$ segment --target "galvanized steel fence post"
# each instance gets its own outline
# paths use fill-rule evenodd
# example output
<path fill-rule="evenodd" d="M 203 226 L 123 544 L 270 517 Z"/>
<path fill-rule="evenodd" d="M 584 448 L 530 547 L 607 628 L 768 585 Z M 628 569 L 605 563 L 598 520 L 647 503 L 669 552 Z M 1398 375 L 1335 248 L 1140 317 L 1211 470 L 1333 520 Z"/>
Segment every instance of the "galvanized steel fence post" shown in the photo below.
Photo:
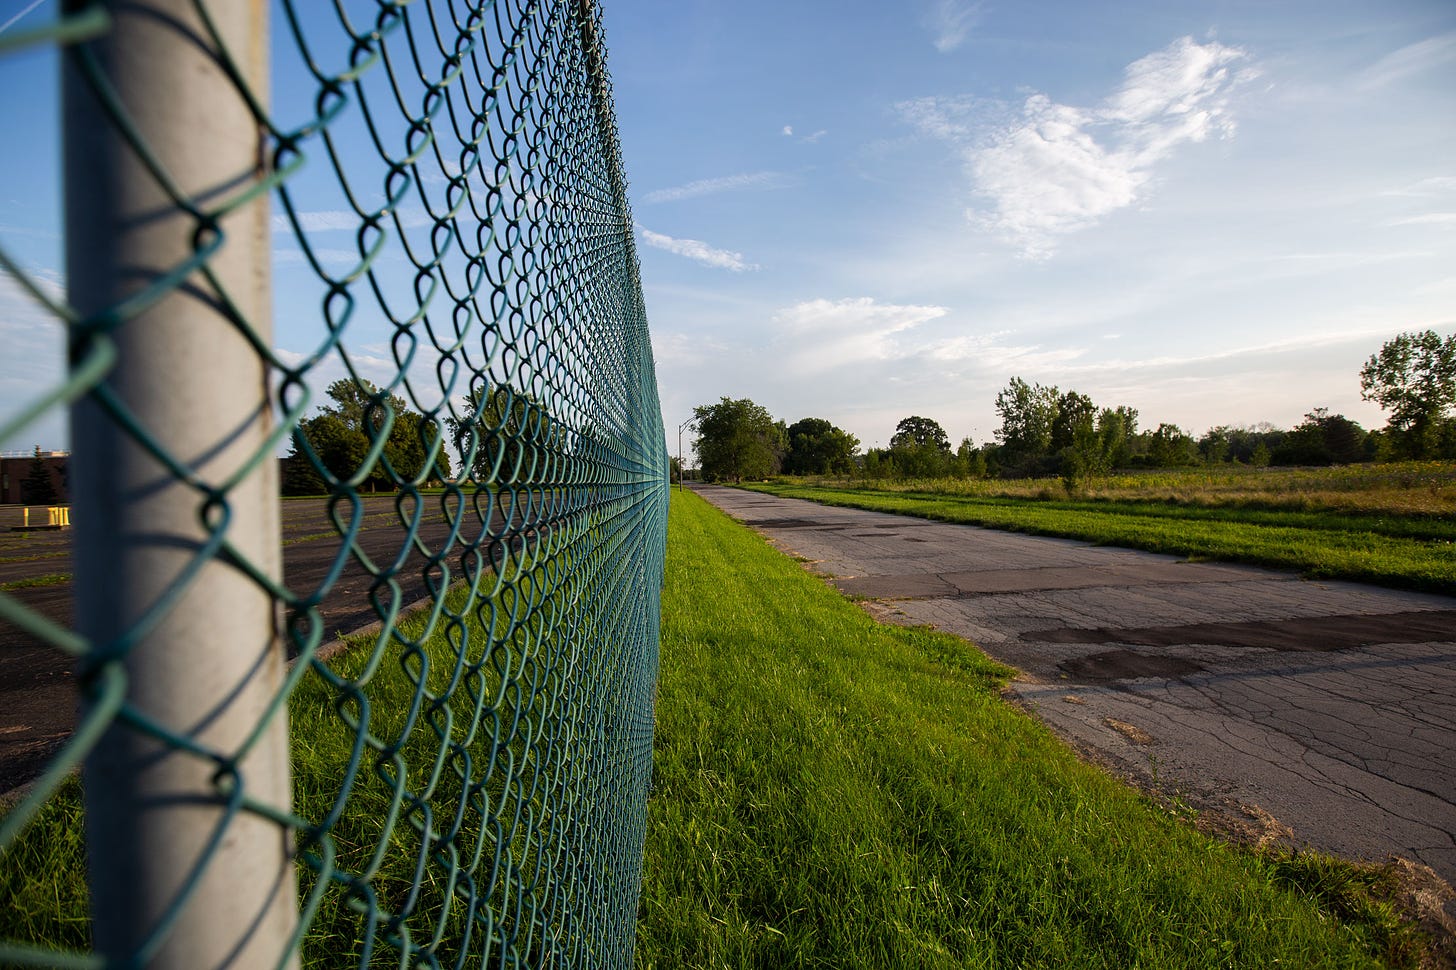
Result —
<path fill-rule="evenodd" d="M 64 79 L 67 272 L 70 300 L 83 319 L 72 335 L 72 360 L 84 358 L 86 342 L 106 334 L 117 346 L 117 363 L 100 388 L 73 406 L 76 619 L 101 660 L 122 655 L 127 708 L 86 760 L 84 775 L 95 947 L 111 962 L 182 968 L 278 966 L 285 958 L 296 921 L 296 886 L 286 828 L 249 810 L 250 804 L 289 805 L 289 754 L 284 712 L 276 700 L 284 670 L 276 603 L 261 580 L 280 576 L 277 487 L 265 364 L 250 340 L 266 348 L 271 340 L 267 193 L 239 203 L 264 173 L 263 133 L 240 88 L 267 104 L 266 0 L 213 4 L 206 23 L 190 0 L 110 3 L 113 28 L 69 58 Z M 93 59 L 96 70 L 89 80 L 76 57 Z M 80 672 L 83 681 L 102 669 L 95 660 Z M 165 278 L 185 273 L 178 287 Z"/>

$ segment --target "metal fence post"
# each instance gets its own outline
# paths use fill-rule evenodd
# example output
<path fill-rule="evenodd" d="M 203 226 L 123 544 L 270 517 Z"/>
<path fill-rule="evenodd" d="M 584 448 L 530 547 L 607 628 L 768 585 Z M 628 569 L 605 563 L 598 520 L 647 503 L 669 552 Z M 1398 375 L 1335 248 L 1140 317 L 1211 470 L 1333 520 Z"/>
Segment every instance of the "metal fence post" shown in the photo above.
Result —
<path fill-rule="evenodd" d="M 223 497 L 230 554 L 203 556 L 210 529 L 224 529 L 221 507 L 204 514 L 204 491 L 176 477 L 92 394 L 72 407 L 76 626 L 99 650 L 123 653 L 127 703 L 138 718 L 117 719 L 88 758 L 84 773 L 94 946 L 110 963 L 185 968 L 280 966 L 296 923 L 296 886 L 287 830 L 227 800 L 229 791 L 286 811 L 289 805 L 288 734 L 281 711 L 240 758 L 245 742 L 264 721 L 284 674 L 276 604 L 236 563 L 244 559 L 266 576 L 280 576 L 276 462 L 265 440 L 271 424 L 266 367 L 234 325 L 241 316 L 265 344 L 271 343 L 268 207 L 266 197 L 230 212 L 219 222 L 224 244 L 206 260 L 212 279 L 195 270 L 165 297 L 113 329 L 119 361 L 101 386 L 133 415 L 144 436 L 211 487 L 256 463 Z M 182 192 L 202 211 L 212 211 L 257 181 L 266 161 L 259 126 L 217 57 L 217 45 L 190 0 L 110 2 L 111 31 L 87 45 L 136 133 Z M 213 242 L 215 232 L 172 202 L 73 62 L 64 75 L 67 272 L 70 303 L 93 323 Z M 267 105 L 267 0 L 230 1 L 209 7 L 217 33 L 258 102 Z M 150 624 L 148 612 L 181 588 L 159 621 Z M 200 558 L 208 559 L 189 581 L 183 575 Z"/>

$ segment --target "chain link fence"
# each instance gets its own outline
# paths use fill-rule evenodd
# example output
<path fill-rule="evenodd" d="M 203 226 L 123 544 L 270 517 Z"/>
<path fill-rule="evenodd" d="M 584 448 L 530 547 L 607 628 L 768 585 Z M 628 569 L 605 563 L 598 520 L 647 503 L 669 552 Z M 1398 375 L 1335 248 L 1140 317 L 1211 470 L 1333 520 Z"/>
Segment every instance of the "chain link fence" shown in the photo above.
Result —
<path fill-rule="evenodd" d="M 71 669 L 81 708 L 63 740 L 6 800 L 0 828 L 0 963 L 28 966 L 628 966 L 632 961 L 650 768 L 669 469 L 596 0 L 67 3 L 55 23 L 0 33 L 0 59 L 38 48 L 60 52 L 64 149 L 64 295 L 0 233 L 0 270 L 66 333 L 67 375 L 0 419 L 0 441 L 12 442 L 69 405 L 70 550 L 74 610 L 48 609 L 19 582 L 0 586 L 0 616 L 11 654 Z M 6 542 L 41 541 L 19 529 Z"/>

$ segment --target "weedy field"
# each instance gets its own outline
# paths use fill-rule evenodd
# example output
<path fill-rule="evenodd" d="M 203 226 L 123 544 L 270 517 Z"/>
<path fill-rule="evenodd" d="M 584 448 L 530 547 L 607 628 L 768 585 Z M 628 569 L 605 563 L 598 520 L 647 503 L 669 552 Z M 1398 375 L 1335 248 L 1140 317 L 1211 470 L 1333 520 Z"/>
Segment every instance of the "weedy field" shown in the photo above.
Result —
<path fill-rule="evenodd" d="M 1429 462 L 1349 466 L 1326 469 L 1252 469 L 1235 466 L 1113 475 L 1093 480 L 1087 487 L 1070 493 L 1059 481 L 1044 479 L 1011 481 L 960 479 L 903 482 L 782 479 L 750 487 L 782 496 L 1037 534 L 1053 535 L 1203 559 L 1237 561 L 1295 570 L 1312 577 L 1349 579 L 1456 595 L 1456 462 Z"/>

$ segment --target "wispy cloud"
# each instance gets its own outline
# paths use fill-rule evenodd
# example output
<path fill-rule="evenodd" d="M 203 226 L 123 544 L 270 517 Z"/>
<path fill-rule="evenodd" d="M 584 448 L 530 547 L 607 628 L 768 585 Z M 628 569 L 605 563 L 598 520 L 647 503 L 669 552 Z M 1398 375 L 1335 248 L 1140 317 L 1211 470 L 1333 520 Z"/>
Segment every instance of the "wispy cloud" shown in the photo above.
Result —
<path fill-rule="evenodd" d="M 361 257 L 357 251 L 338 248 L 315 247 L 312 251 L 315 259 L 323 266 L 334 269 L 354 267 L 361 261 Z M 273 250 L 274 265 L 279 266 L 307 265 L 307 257 L 303 250 L 295 248 L 286 248 Z"/>
<path fill-rule="evenodd" d="M 651 191 L 642 197 L 642 202 L 650 204 L 677 201 L 731 191 L 772 189 L 786 187 L 791 179 L 784 173 L 772 171 L 760 171 L 699 180 L 679 186 Z M 785 126 L 785 135 L 792 135 L 792 126 Z"/>
<path fill-rule="evenodd" d="M 1378 89 L 1417 73 L 1429 70 L 1456 59 L 1456 30 L 1407 45 L 1388 54 L 1361 72 L 1357 79 L 1357 86 L 1365 90 Z"/>
<path fill-rule="evenodd" d="M 925 20 L 932 31 L 934 47 L 942 53 L 948 53 L 960 47 L 980 18 L 981 4 L 972 0 L 934 0 Z"/>
<path fill-rule="evenodd" d="M 1248 55 L 1241 49 L 1185 37 L 1127 66 L 1121 86 L 1094 108 L 1062 105 L 1039 93 L 1028 96 L 1015 118 L 988 130 L 983 123 L 989 109 L 975 98 L 923 99 L 898 105 L 902 118 L 929 135 L 950 141 L 960 147 L 976 193 L 990 200 L 989 211 L 970 213 L 973 219 L 1017 244 L 1025 256 L 1042 259 L 1053 252 L 1057 237 L 1090 226 L 1139 199 L 1152 180 L 1155 167 L 1183 144 L 1234 134 L 1230 94 L 1239 83 L 1255 76 L 1252 70 L 1237 71 L 1234 66 Z"/>
<path fill-rule="evenodd" d="M 787 137 L 794 138 L 797 142 L 807 144 L 813 144 L 818 142 L 828 134 L 828 129 L 818 129 L 807 135 L 799 135 L 795 138 L 795 128 L 791 125 L 784 125 L 781 130 L 783 135 Z"/>
<path fill-rule="evenodd" d="M 1456 224 L 1456 212 L 1435 212 L 1397 219 L 1386 224 L 1390 226 L 1423 225 L 1449 225 Z"/>
<path fill-rule="evenodd" d="M 756 265 L 747 263 L 742 253 L 716 248 L 702 241 L 683 238 L 676 238 L 649 230 L 639 225 L 637 229 L 641 237 L 646 244 L 692 260 L 706 266 L 740 272 L 757 269 Z"/>
<path fill-rule="evenodd" d="M 0 270 L 0 342 L 7 350 L 0 358 L 0 413 L 9 418 L 64 381 L 65 329 L 62 323 L 6 272 Z M 31 425 L 17 433 L 14 439 L 0 443 L 4 449 L 27 447 L 40 443 L 45 448 L 61 447 L 65 439 L 65 408 L 52 408 Z M 50 270 L 30 268 L 26 274 L 44 296 L 56 303 L 64 302 L 64 282 L 60 274 Z"/>
<path fill-rule="evenodd" d="M 1385 190 L 1380 193 L 1382 196 L 1424 198 L 1437 197 L 1456 192 L 1456 176 L 1436 176 L 1421 179 L 1413 183 Z"/>
<path fill-rule="evenodd" d="M 31 3 L 0 24 L 0 33 L 3 33 L 16 23 L 39 7 L 45 0 L 34 0 Z"/>
<path fill-rule="evenodd" d="M 778 329 L 776 344 L 792 358 L 791 367 L 795 372 L 817 372 L 858 362 L 893 359 L 910 355 L 915 350 L 894 339 L 897 334 L 946 315 L 949 311 L 946 307 L 931 305 L 907 305 L 880 303 L 868 296 L 835 300 L 821 298 L 792 304 L 777 311 L 772 318 Z"/>
<path fill-rule="evenodd" d="M 364 223 L 364 219 L 352 210 L 322 210 L 318 211 L 301 211 L 296 214 L 299 225 L 304 232 L 357 231 Z M 434 221 L 424 209 L 418 207 L 400 208 L 396 213 L 403 228 L 417 228 L 434 225 Z M 294 227 L 285 213 L 275 212 L 272 218 L 272 229 L 274 233 L 291 233 Z M 386 216 L 381 224 L 393 230 L 394 218 Z"/>

